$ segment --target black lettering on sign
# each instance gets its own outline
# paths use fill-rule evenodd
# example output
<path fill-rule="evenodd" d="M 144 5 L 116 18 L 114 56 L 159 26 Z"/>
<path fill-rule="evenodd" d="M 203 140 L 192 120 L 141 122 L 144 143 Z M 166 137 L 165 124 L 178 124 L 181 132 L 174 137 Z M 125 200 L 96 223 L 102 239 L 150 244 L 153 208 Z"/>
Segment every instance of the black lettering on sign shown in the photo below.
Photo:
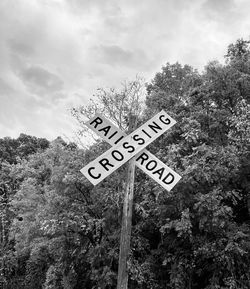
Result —
<path fill-rule="evenodd" d="M 142 161 L 141 160 L 141 165 L 143 165 L 144 161 L 148 159 L 150 157 L 144 152 L 135 160 L 137 161 L 141 159 Z"/>
<path fill-rule="evenodd" d="M 115 134 L 116 136 L 117 132 L 116 130 L 111 136 L 110 135 L 108 139 L 111 139 Z"/>
<path fill-rule="evenodd" d="M 99 117 L 97 117 L 97 118 L 93 120 L 90 124 L 91 126 L 94 122 L 95 123 L 94 128 L 95 128 L 104 121 Z"/>
<path fill-rule="evenodd" d="M 94 167 L 90 167 L 88 170 L 89 175 L 94 179 L 97 179 L 101 177 L 101 176 L 100 172 L 99 174 L 95 176 L 96 175 L 93 175 L 91 171 L 96 168 Z"/>
<path fill-rule="evenodd" d="M 116 140 L 114 144 L 117 144 L 119 142 L 121 142 L 119 141 L 125 137 L 123 136 L 122 136 L 117 140 Z"/>
<path fill-rule="evenodd" d="M 148 127 L 151 128 L 156 134 L 158 132 L 157 129 L 159 130 L 163 130 L 162 129 L 154 120 L 153 123 L 155 125 L 149 124 Z"/>
<path fill-rule="evenodd" d="M 122 161 L 124 158 L 123 154 L 117 150 L 115 150 L 111 152 L 111 154 L 115 160 L 120 161 Z"/>
<path fill-rule="evenodd" d="M 149 132 L 147 132 L 143 129 L 142 128 L 142 132 L 143 132 L 150 138 L 152 137 L 147 133 Z"/>
<path fill-rule="evenodd" d="M 146 141 L 142 138 L 138 136 L 140 135 L 137 134 L 132 137 L 135 141 L 137 141 L 139 145 L 143 145 L 145 142 Z"/>
<path fill-rule="evenodd" d="M 162 119 L 166 116 L 164 115 L 160 115 L 159 119 L 160 119 L 161 122 L 168 125 L 169 123 L 170 125 L 170 121 L 171 122 L 169 118 Z"/>
<path fill-rule="evenodd" d="M 157 164 L 158 163 L 154 160 L 149 161 L 146 165 L 146 169 L 150 171 L 151 171 L 156 168 Z"/>
<path fill-rule="evenodd" d="M 104 132 L 104 136 L 106 136 L 108 134 L 111 127 L 112 126 L 107 126 L 98 130 L 100 131 L 98 132 L 102 132 L 103 131 Z"/>
<path fill-rule="evenodd" d="M 164 168 L 161 168 L 153 172 L 153 174 L 158 174 L 159 176 L 160 181 L 164 172 Z"/>
<path fill-rule="evenodd" d="M 166 184 L 170 184 L 174 181 L 174 177 L 172 173 L 168 173 L 162 181 Z M 170 177 L 170 178 L 168 181 L 167 179 Z"/>
<path fill-rule="evenodd" d="M 124 142 L 123 145 L 124 148 L 129 150 L 127 151 L 130 153 L 131 153 L 135 151 L 135 147 L 131 145 L 130 146 L 128 142 Z"/>
<path fill-rule="evenodd" d="M 101 159 L 99 162 L 105 169 L 105 170 L 109 171 L 109 168 L 107 166 L 113 167 L 115 166 L 111 164 L 108 159 L 104 158 L 105 159 Z"/>

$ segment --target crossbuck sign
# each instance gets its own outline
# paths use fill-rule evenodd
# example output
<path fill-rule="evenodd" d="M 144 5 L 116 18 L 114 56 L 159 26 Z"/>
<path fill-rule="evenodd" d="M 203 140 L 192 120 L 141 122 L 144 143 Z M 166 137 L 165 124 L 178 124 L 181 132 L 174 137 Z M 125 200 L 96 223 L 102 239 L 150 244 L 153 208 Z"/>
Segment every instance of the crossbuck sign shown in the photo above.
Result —
<path fill-rule="evenodd" d="M 173 126 L 177 122 L 163 110 L 129 135 L 127 135 L 119 129 L 102 115 L 97 114 L 85 124 L 91 129 L 105 140 L 113 146 L 110 149 L 81 169 L 82 174 L 94 185 L 96 185 L 125 163 L 130 159 L 135 156 L 136 161 L 136 165 L 167 190 L 170 191 L 182 177 L 167 166 L 147 150 L 144 148 Z"/>

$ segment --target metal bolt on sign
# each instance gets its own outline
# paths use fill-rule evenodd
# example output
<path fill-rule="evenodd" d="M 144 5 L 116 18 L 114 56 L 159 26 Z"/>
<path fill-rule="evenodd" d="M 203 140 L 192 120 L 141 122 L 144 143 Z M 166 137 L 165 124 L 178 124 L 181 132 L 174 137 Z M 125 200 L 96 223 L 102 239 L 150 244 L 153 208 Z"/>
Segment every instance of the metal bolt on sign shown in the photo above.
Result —
<path fill-rule="evenodd" d="M 112 147 L 100 156 L 80 170 L 85 177 L 94 185 L 96 185 L 129 160 L 125 190 L 125 196 L 124 201 L 120 248 L 117 289 L 127 289 L 128 283 L 127 264 L 127 260 L 130 248 L 130 241 L 132 217 L 133 192 L 135 165 L 141 169 L 164 188 L 169 191 L 174 187 L 182 177 L 145 149 L 146 147 L 174 125 L 177 122 L 172 118 L 163 110 L 134 131 L 128 135 L 119 129 L 102 115 L 98 113 L 85 124 L 97 134 L 110 144 Z"/>

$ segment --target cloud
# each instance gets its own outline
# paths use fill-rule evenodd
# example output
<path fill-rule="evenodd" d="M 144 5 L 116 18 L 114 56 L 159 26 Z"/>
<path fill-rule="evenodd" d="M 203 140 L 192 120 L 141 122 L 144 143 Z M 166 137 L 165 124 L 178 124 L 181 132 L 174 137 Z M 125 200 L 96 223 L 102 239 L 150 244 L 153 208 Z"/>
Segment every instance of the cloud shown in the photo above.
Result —
<path fill-rule="evenodd" d="M 172 63 L 177 61 L 202 69 L 209 60 L 217 59 L 222 60 L 228 44 L 234 42 L 237 38 L 249 36 L 250 22 L 248 14 L 250 3 L 246 0 L 195 0 L 191 1 L 181 0 L 147 0 L 143 1 L 121 0 L 35 0 L 29 1 L 15 0 L 2 0 L 0 4 L 0 16 L 1 20 L 0 33 L 0 137 L 8 135 L 17 137 L 21 132 L 51 138 L 64 134 L 70 136 L 76 126 L 68 111 L 70 107 L 88 103 L 98 87 L 109 87 L 118 86 L 125 79 L 134 79 L 137 74 L 142 74 L 148 82 L 161 68 L 166 62 Z"/>
<path fill-rule="evenodd" d="M 66 4 L 71 8 L 73 12 L 77 14 L 80 13 L 80 15 L 85 12 L 89 13 L 95 11 L 101 12 L 103 14 L 113 15 L 117 13 L 120 9 L 119 7 L 120 1 L 114 0 L 105 0 L 107 1 L 99 0 L 91 0 L 93 1 L 85 0 L 66 0 Z"/>
<path fill-rule="evenodd" d="M 227 11 L 232 11 L 235 6 L 234 0 L 219 0 L 221 1 L 213 0 L 206 0 L 203 4 L 203 10 L 204 8 L 207 12 L 215 14 L 226 14 L 229 12 Z"/>
<path fill-rule="evenodd" d="M 23 81 L 31 92 L 35 92 L 37 94 L 52 93 L 63 90 L 63 82 L 59 77 L 52 73 L 44 69 L 44 68 L 33 66 L 21 71 L 20 76 Z"/>
<path fill-rule="evenodd" d="M 125 49 L 117 45 L 100 45 L 92 48 L 92 52 L 95 54 L 96 59 L 102 63 L 108 65 L 117 69 L 120 67 L 125 67 L 133 69 L 147 69 L 149 65 L 150 65 L 152 60 L 151 60 L 147 57 L 146 52 L 140 49 L 135 49 L 131 50 Z"/>
<path fill-rule="evenodd" d="M 95 49 L 100 53 L 100 60 L 104 62 L 105 63 L 114 65 L 127 63 L 131 63 L 132 60 L 133 62 L 133 54 L 131 51 L 125 50 L 120 47 L 116 45 L 111 45 L 107 46 L 103 45 L 101 45 Z"/>
<path fill-rule="evenodd" d="M 9 42 L 10 49 L 15 53 L 22 56 L 30 56 L 34 54 L 34 48 L 22 38 L 23 39 L 10 39 Z"/>

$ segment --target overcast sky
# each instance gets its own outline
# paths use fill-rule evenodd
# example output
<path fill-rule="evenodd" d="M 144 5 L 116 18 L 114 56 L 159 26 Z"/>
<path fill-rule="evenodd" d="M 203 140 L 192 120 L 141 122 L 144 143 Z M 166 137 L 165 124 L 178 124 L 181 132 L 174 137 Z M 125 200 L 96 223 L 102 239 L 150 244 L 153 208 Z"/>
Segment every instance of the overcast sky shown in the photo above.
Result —
<path fill-rule="evenodd" d="M 201 70 L 208 61 L 216 59 L 222 61 L 228 45 L 242 37 L 249 40 L 250 30 L 250 1 L 245 0 L 100 0 L 0 0 L 0 136 L 18 137 L 21 132 L 51 140 L 59 136 L 71 138 L 77 128 L 76 123 L 69 113 L 70 107 L 87 104 L 98 87 L 118 87 L 123 80 L 133 80 L 138 73 L 149 82 L 164 64 L 178 62 L 191 65 Z"/>

